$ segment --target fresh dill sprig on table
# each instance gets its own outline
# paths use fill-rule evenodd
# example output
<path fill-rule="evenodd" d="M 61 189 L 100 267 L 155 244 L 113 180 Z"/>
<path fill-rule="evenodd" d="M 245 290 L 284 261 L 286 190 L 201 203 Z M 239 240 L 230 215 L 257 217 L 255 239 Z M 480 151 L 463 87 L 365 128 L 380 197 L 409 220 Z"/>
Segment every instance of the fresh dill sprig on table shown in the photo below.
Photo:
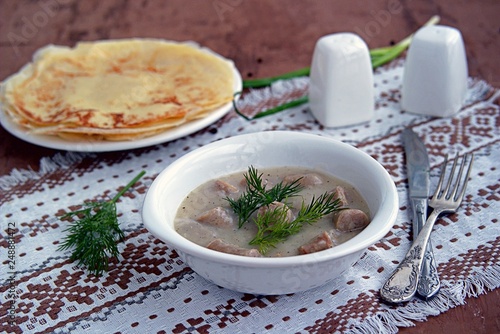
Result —
<path fill-rule="evenodd" d="M 72 225 L 63 231 L 68 233 L 58 250 L 63 251 L 69 249 L 73 249 L 70 259 L 78 261 L 77 264 L 86 266 L 90 272 L 98 276 L 104 271 L 108 271 L 109 259 L 119 257 L 119 251 L 116 242 L 124 239 L 124 233 L 119 227 L 116 209 L 116 203 L 119 198 L 143 176 L 146 172 L 142 171 L 109 201 L 97 202 L 86 202 L 83 209 L 70 212 L 63 215 L 60 219 L 65 219 L 74 217 L 75 216 L 80 218 L 70 224 Z"/>
<path fill-rule="evenodd" d="M 259 246 L 259 251 L 263 254 L 267 253 L 270 248 L 276 246 L 276 244 L 285 240 L 290 236 L 298 233 L 305 224 L 313 224 L 319 220 L 324 216 L 337 211 L 341 209 L 340 199 L 336 198 L 334 193 L 325 193 L 315 198 L 314 196 L 308 205 L 303 203 L 295 219 L 290 222 L 287 217 L 288 207 L 278 207 L 273 210 L 269 210 L 256 217 L 254 221 L 258 229 L 256 236 L 248 244 Z"/>
<path fill-rule="evenodd" d="M 262 177 L 254 167 L 250 166 L 247 173 L 243 174 L 247 184 L 246 192 L 236 200 L 229 197 L 225 198 L 238 217 L 238 225 L 240 229 L 254 212 L 262 206 L 268 205 L 275 201 L 279 202 L 294 196 L 303 189 L 300 184 L 300 178 L 291 183 L 285 184 L 281 182 L 266 190 Z"/>

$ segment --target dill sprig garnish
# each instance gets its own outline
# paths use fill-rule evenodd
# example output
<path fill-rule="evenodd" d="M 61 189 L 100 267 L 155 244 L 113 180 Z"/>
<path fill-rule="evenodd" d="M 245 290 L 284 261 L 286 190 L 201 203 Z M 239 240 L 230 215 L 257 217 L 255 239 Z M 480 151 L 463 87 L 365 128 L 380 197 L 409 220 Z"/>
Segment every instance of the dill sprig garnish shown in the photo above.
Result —
<path fill-rule="evenodd" d="M 290 208 L 286 205 L 275 206 L 273 209 L 265 210 L 256 215 L 252 220 L 257 227 L 257 233 L 253 239 L 248 244 L 258 246 L 260 253 L 265 254 L 271 247 L 275 247 L 277 243 L 284 241 L 290 236 L 299 232 L 305 224 L 313 224 L 326 215 L 341 210 L 341 206 L 340 199 L 336 198 L 334 193 L 325 193 L 317 197 L 313 197 L 307 206 L 303 201 L 295 220 L 289 221 L 289 212 Z M 303 188 L 300 183 L 301 177 L 290 183 L 279 182 L 271 188 L 266 190 L 262 177 L 263 174 L 258 172 L 252 165 L 244 175 L 247 185 L 246 191 L 236 200 L 229 197 L 224 198 L 229 202 L 230 206 L 238 217 L 238 224 L 240 228 L 250 219 L 253 213 L 263 206 L 268 206 L 274 202 L 282 202 L 287 199 L 297 195 Z"/>
<path fill-rule="evenodd" d="M 316 198 L 313 196 L 308 206 L 303 202 L 301 208 L 298 213 L 296 218 L 290 222 L 287 217 L 289 208 L 287 206 L 277 207 L 273 210 L 269 210 L 257 216 L 254 221 L 258 229 L 256 236 L 248 244 L 259 246 L 260 253 L 265 254 L 271 247 L 275 247 L 277 243 L 284 241 L 290 236 L 299 232 L 305 224 L 312 224 L 316 222 L 324 216 L 337 211 L 341 209 L 340 199 L 336 198 L 334 193 L 324 193 Z"/>
<path fill-rule="evenodd" d="M 108 270 L 110 258 L 118 258 L 119 252 L 116 242 L 124 239 L 124 233 L 119 227 L 116 209 L 116 203 L 119 198 L 143 176 L 146 172 L 142 171 L 109 201 L 97 202 L 87 202 L 83 204 L 84 208 L 64 214 L 61 219 L 76 217 L 80 219 L 71 223 L 70 227 L 63 231 L 67 234 L 58 250 L 61 251 L 69 249 L 73 249 L 70 259 L 78 261 L 77 264 L 86 266 L 90 272 L 98 276 L 104 271 Z"/>
<path fill-rule="evenodd" d="M 302 190 L 302 186 L 300 184 L 300 178 L 290 183 L 284 184 L 282 181 L 266 191 L 262 177 L 263 173 L 259 174 L 257 170 L 252 166 L 250 166 L 247 173 L 243 174 L 247 184 L 246 192 L 236 200 L 229 197 L 225 198 L 238 217 L 238 225 L 240 229 L 254 212 L 262 206 L 268 205 L 275 201 L 280 202 L 287 198 L 293 197 Z"/>

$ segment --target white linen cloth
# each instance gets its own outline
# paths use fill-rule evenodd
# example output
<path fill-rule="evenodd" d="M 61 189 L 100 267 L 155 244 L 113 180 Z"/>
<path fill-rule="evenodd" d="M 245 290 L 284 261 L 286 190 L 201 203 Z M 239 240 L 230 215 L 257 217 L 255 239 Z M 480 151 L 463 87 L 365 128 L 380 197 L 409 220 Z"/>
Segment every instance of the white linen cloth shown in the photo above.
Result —
<path fill-rule="evenodd" d="M 435 118 L 403 112 L 399 103 L 404 62 L 400 60 L 375 71 L 375 118 L 362 124 L 334 129 L 323 128 L 315 121 L 306 104 L 265 118 L 247 121 L 231 112 L 216 123 L 192 135 L 167 143 L 133 151 L 105 154 L 64 152 L 42 159 L 40 170 L 19 169 L 0 177 L 0 215 L 2 222 L 0 242 L 6 250 L 10 236 L 15 242 L 15 267 L 6 271 L 6 256 L 2 255 L 4 268 L 0 273 L 2 313 L 1 331 L 72 333 L 305 333 L 396 333 L 398 326 L 409 326 L 465 302 L 466 298 L 478 295 L 500 286 L 500 224 L 498 220 L 500 209 L 500 131 L 499 92 L 482 81 L 469 79 L 467 101 L 461 111 L 452 118 Z M 217 139 L 264 130 L 285 130 L 307 132 L 338 139 L 357 147 L 375 158 L 389 171 L 399 191 L 400 211 L 394 227 L 383 239 L 368 249 L 353 267 L 329 284 L 306 292 L 279 296 L 257 296 L 239 293 L 218 287 L 200 277 L 177 258 L 175 253 L 144 229 L 141 218 L 142 201 L 154 177 L 173 161 L 188 152 Z M 431 166 L 431 191 L 435 188 L 445 154 L 475 152 L 475 161 L 465 199 L 456 214 L 442 216 L 435 225 L 432 240 L 443 287 L 436 298 L 428 302 L 416 299 L 397 307 L 385 305 L 380 300 L 377 292 L 409 248 L 411 227 L 406 174 L 400 133 L 405 126 L 411 126 L 427 145 Z M 148 173 L 117 203 L 120 225 L 127 238 L 119 246 L 123 256 L 102 277 L 96 278 L 69 261 L 70 253 L 57 250 L 67 224 L 56 217 L 85 201 L 111 198 L 142 169 Z M 307 92 L 308 77 L 275 83 L 272 87 L 250 91 L 237 103 L 243 112 L 250 113 Z M 13 299 L 16 310 L 8 316 Z M 7 223 L 16 228 L 9 235 Z"/>

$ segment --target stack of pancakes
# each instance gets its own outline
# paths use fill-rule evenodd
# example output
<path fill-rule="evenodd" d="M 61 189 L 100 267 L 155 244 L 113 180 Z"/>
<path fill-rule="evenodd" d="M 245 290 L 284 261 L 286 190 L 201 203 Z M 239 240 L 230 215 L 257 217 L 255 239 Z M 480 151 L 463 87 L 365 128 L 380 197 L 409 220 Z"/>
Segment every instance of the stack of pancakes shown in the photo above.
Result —
<path fill-rule="evenodd" d="M 58 46 L 48 46 L 38 50 L 32 61 L 2 83 L 0 97 L 4 110 L 15 123 L 37 134 L 55 135 L 68 139 L 112 140 L 117 141 L 147 137 L 205 116 L 231 101 L 233 97 L 234 78 L 232 62 L 191 43 L 180 43 L 151 39 L 124 39 L 93 42 L 81 42 L 73 48 Z"/>

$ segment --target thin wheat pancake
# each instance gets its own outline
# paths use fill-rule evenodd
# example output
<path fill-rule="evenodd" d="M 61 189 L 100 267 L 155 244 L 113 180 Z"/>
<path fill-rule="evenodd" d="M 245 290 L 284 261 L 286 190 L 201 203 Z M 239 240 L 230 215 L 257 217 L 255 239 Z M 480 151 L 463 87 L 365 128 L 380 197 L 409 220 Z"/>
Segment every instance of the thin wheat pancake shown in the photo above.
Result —
<path fill-rule="evenodd" d="M 0 96 L 6 112 L 16 123 L 30 129 L 35 133 L 59 135 L 66 139 L 88 136 L 105 140 L 127 140 L 152 135 L 205 115 L 232 100 L 233 92 L 233 80 L 232 63 L 193 44 L 147 39 L 126 39 L 79 43 L 73 48 L 58 46 L 48 46 L 35 53 L 33 61 L 3 83 Z"/>

